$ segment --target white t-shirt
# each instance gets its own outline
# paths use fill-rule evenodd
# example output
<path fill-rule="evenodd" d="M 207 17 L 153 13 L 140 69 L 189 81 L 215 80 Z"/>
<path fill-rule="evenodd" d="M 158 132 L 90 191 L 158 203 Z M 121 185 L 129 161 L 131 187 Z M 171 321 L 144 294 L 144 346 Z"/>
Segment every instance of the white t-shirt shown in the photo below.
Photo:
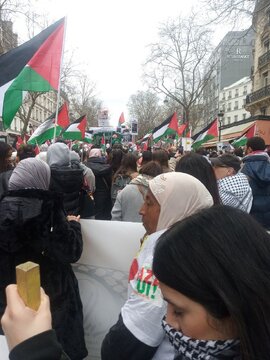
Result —
<path fill-rule="evenodd" d="M 155 277 L 152 270 L 153 255 L 156 242 L 160 236 L 165 230 L 160 231 L 152 234 L 146 238 L 140 250 L 134 259 L 130 269 L 129 286 L 129 295 L 128 299 L 121 310 L 124 324 L 137 339 L 149 346 L 154 347 L 160 346 L 153 359 L 174 359 L 175 354 L 173 346 L 169 344 L 161 324 L 164 316 L 166 314 L 167 306 L 162 296 L 158 281 Z"/>

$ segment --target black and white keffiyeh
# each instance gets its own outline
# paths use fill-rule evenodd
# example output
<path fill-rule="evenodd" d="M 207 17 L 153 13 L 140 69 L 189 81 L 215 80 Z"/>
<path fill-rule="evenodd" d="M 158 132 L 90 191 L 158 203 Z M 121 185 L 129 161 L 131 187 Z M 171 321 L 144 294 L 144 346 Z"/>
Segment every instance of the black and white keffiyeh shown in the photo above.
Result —
<path fill-rule="evenodd" d="M 222 178 L 218 180 L 218 187 L 220 199 L 222 204 L 237 208 L 248 213 L 249 213 L 252 205 L 253 198 L 252 191 L 247 178 L 243 173 L 240 172 L 235 175 Z"/>
<path fill-rule="evenodd" d="M 177 331 L 173 328 L 163 319 L 162 325 L 167 336 L 177 352 L 177 355 L 175 359 L 180 360 L 240 360 L 240 349 L 239 340 L 199 340 L 190 338 L 184 335 L 179 331 Z"/>

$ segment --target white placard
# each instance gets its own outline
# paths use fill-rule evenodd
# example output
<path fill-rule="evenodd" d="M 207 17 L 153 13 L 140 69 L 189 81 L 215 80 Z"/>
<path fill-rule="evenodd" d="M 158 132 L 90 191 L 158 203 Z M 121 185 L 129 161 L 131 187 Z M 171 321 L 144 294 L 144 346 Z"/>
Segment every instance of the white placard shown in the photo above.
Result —
<path fill-rule="evenodd" d="M 86 342 L 89 354 L 87 359 L 96 360 L 100 360 L 100 348 L 103 340 L 110 327 L 117 321 L 121 308 L 127 298 L 128 273 L 132 261 L 140 246 L 140 240 L 146 231 L 141 223 L 135 223 L 112 221 L 86 220 L 81 220 L 82 229 L 84 244 L 84 248 L 82 256 L 78 263 L 74 265 L 74 270 L 79 283 L 80 292 L 84 310 L 84 325 Z"/>

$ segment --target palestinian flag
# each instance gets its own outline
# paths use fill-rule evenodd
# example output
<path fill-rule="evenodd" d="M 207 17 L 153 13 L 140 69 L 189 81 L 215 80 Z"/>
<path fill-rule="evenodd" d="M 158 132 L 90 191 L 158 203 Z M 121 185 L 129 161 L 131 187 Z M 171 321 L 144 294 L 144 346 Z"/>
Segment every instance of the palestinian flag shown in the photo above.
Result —
<path fill-rule="evenodd" d="M 174 114 L 170 116 L 161 124 L 155 128 L 154 129 L 152 133 L 153 135 L 153 141 L 156 142 L 160 140 L 165 136 L 167 136 L 173 134 L 177 134 L 178 130 L 178 123 L 177 119 L 176 112 Z"/>
<path fill-rule="evenodd" d="M 16 48 L 0 56 L 0 116 L 2 116 L 4 128 L 8 128 L 22 103 L 27 91 L 42 92 L 46 92 L 58 89 L 63 42 L 64 26 L 64 18 L 55 23 L 27 42 Z"/>
<path fill-rule="evenodd" d="M 204 143 L 211 139 L 212 139 L 218 136 L 218 121 L 216 118 L 214 121 L 205 128 L 199 133 L 198 132 L 196 139 L 195 137 L 194 141 L 192 145 L 192 148 L 196 150 L 198 148 Z"/>
<path fill-rule="evenodd" d="M 65 139 L 74 140 L 78 140 L 83 141 L 83 139 L 85 139 L 86 124 L 87 124 L 86 116 L 84 115 L 72 123 L 63 131 L 62 136 Z"/>
<path fill-rule="evenodd" d="M 40 145 L 49 140 L 53 139 L 54 137 L 55 126 L 56 112 L 53 114 L 40 125 L 34 132 L 29 139 L 27 143 L 35 145 L 36 144 Z M 69 118 L 68 111 L 66 103 L 59 109 L 58 114 L 58 116 L 56 128 L 56 137 L 60 135 L 60 134 L 66 126 L 68 126 L 69 122 Z"/>
<path fill-rule="evenodd" d="M 245 133 L 244 135 L 243 135 L 232 143 L 231 145 L 236 148 L 241 146 L 245 146 L 247 142 L 248 139 L 255 136 L 256 132 L 256 123 L 254 123 Z"/>
<path fill-rule="evenodd" d="M 118 123 L 118 127 L 121 127 L 122 124 L 125 123 L 124 113 L 122 112 L 119 119 Z"/>
<path fill-rule="evenodd" d="M 93 135 L 86 132 L 85 131 L 85 136 L 82 141 L 86 143 L 92 144 L 93 142 Z"/>
<path fill-rule="evenodd" d="M 178 136 L 185 136 L 183 134 L 185 130 L 187 127 L 187 123 L 183 124 L 178 127 L 178 132 L 177 130 Z"/>

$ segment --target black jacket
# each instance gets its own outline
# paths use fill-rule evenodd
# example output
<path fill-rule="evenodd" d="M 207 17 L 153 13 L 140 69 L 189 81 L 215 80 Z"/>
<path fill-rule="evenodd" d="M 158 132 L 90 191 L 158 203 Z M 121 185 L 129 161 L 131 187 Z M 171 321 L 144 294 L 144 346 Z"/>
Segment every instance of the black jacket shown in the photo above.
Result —
<path fill-rule="evenodd" d="M 51 168 L 51 175 L 50 190 L 53 191 L 58 192 L 63 194 L 64 208 L 67 214 L 72 215 L 79 215 L 80 211 L 79 204 L 79 197 L 81 189 L 83 185 L 83 169 L 78 169 L 66 167 L 60 168 Z"/>
<path fill-rule="evenodd" d="M 95 218 L 101 220 L 111 220 L 111 210 L 112 206 L 111 201 L 111 190 L 112 174 L 112 170 L 110 165 L 106 163 L 104 159 L 100 157 L 92 157 L 87 160 L 86 166 L 90 168 L 93 172 L 95 176 L 96 188 L 94 193 L 95 207 Z"/>
<path fill-rule="evenodd" d="M 61 345 L 58 343 L 55 332 L 53 330 L 49 330 L 41 333 L 26 340 L 19 344 L 11 351 L 9 356 L 10 360 L 71 360 L 65 353 L 63 353 Z"/>
<path fill-rule="evenodd" d="M 255 217 L 257 221 L 261 223 L 266 229 L 270 230 L 270 160 L 267 154 L 260 154 L 248 155 L 242 159 L 244 165 L 241 171 L 248 177 L 250 185 L 252 190 L 253 198 L 253 202 L 250 214 Z"/>
<path fill-rule="evenodd" d="M 10 191 L 0 202 L 0 317 L 3 313 L 6 305 L 5 288 L 8 284 L 16 283 L 15 272 L 15 266 L 30 260 L 40 265 L 41 285 L 50 298 L 53 326 L 58 338 L 64 349 L 71 359 L 81 359 L 87 354 L 84 339 L 82 305 L 79 293 L 77 280 L 70 264 L 75 262 L 80 258 L 82 251 L 82 238 L 80 224 L 74 221 L 68 222 L 65 217 L 61 196 L 47 191 L 31 189 Z"/>

